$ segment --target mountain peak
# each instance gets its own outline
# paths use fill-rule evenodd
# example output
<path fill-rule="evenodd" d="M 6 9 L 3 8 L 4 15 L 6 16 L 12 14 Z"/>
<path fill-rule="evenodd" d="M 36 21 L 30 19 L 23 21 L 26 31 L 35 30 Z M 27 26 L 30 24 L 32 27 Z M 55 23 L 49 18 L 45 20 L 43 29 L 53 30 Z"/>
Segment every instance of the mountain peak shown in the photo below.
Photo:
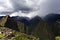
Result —
<path fill-rule="evenodd" d="M 5 16 L 0 20 L 0 26 L 5 27 L 7 27 L 14 30 L 18 30 L 17 23 L 17 22 L 12 19 L 9 15 Z"/>
<path fill-rule="evenodd" d="M 8 15 L 6 16 L 4 16 L 0 21 L 0 26 L 4 26 L 6 22 L 8 19 L 9 18 L 11 17 Z"/>
<path fill-rule="evenodd" d="M 11 16 L 7 15 L 4 17 L 11 18 L 9 17 Z"/>

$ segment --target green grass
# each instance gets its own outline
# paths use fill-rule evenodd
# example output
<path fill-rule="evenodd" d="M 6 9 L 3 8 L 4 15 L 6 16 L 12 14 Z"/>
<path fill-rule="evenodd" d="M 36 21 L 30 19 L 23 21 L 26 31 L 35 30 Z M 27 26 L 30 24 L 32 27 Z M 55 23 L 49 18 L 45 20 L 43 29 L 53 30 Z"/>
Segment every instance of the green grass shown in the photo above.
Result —
<path fill-rule="evenodd" d="M 56 40 L 60 40 L 60 36 L 56 36 L 55 39 Z"/>
<path fill-rule="evenodd" d="M 14 30 L 13 36 L 14 34 L 14 38 L 11 40 L 39 40 L 39 38 L 37 38 L 31 35 L 27 35 L 27 34 L 15 31 Z M 3 40 L 8 40 L 9 38 L 3 34 L 1 32 L 0 34 L 0 40 L 5 39 Z M 12 38 L 12 37 L 11 36 L 11 38 Z"/>
<path fill-rule="evenodd" d="M 17 33 L 16 37 L 13 39 L 18 40 L 38 40 L 40 39 L 33 36 L 24 34 L 25 33 Z"/>
<path fill-rule="evenodd" d="M 0 34 L 0 38 L 3 38 L 5 36 L 2 34 Z"/>

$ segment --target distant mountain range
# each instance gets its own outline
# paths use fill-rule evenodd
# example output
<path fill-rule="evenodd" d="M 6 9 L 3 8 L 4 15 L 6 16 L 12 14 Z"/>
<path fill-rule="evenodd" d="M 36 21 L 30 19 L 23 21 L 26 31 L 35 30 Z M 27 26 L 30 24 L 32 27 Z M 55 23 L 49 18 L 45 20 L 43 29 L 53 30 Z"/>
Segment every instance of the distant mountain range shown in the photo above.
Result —
<path fill-rule="evenodd" d="M 50 14 L 48 15 L 44 18 L 46 22 L 50 23 L 50 24 L 55 22 L 56 20 L 60 19 L 60 14 Z"/>
<path fill-rule="evenodd" d="M 25 17 L 18 17 L 20 16 L 12 17 L 8 16 L 10 15 L 0 17 L 0 26 L 3 27 L 8 27 L 9 28 L 20 32 L 23 33 L 30 35 L 32 35 L 41 39 L 42 40 L 54 40 L 54 38 L 52 37 L 59 36 L 60 34 L 60 15 L 56 14 L 51 14 L 47 15 L 44 19 L 44 20 L 38 16 L 34 17 L 33 19 L 29 20 L 29 18 Z M 51 24 L 51 25 L 50 26 L 50 24 Z"/>
<path fill-rule="evenodd" d="M 60 19 L 60 14 L 50 14 L 46 15 L 43 19 L 41 17 L 37 16 L 33 17 L 35 18 L 30 19 L 27 17 L 22 17 L 16 16 L 10 17 L 16 21 L 20 21 L 25 23 L 34 22 L 42 19 L 43 20 L 49 23 L 53 23 L 57 20 Z M 2 17 L 4 16 L 0 16 L 0 20 Z"/>

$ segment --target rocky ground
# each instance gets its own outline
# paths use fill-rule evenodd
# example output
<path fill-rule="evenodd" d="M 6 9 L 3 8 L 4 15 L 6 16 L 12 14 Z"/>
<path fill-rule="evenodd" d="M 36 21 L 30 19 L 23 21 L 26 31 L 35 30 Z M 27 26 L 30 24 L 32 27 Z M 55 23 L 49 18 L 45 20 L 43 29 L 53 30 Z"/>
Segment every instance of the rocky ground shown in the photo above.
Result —
<path fill-rule="evenodd" d="M 14 30 L 10 29 L 6 27 L 0 27 L 0 40 L 6 40 L 4 39 L 8 38 L 8 40 L 12 40 L 14 35 L 13 36 Z"/>
<path fill-rule="evenodd" d="M 4 27 L 0 27 L 0 40 L 38 40 L 40 39 L 32 36 L 27 35 L 23 33 L 17 32 L 11 29 Z"/>

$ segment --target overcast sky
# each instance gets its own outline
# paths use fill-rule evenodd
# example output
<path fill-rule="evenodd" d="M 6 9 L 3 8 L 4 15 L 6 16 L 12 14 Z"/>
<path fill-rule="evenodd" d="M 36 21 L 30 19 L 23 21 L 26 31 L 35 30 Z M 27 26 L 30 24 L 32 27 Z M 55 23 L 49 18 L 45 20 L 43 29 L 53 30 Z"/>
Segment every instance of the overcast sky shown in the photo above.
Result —
<path fill-rule="evenodd" d="M 60 14 L 60 0 L 0 0 L 0 16 L 3 15 L 18 16 L 28 17 L 31 18 L 37 15 L 42 17 L 43 16 L 44 16 L 51 13 L 55 13 Z"/>

